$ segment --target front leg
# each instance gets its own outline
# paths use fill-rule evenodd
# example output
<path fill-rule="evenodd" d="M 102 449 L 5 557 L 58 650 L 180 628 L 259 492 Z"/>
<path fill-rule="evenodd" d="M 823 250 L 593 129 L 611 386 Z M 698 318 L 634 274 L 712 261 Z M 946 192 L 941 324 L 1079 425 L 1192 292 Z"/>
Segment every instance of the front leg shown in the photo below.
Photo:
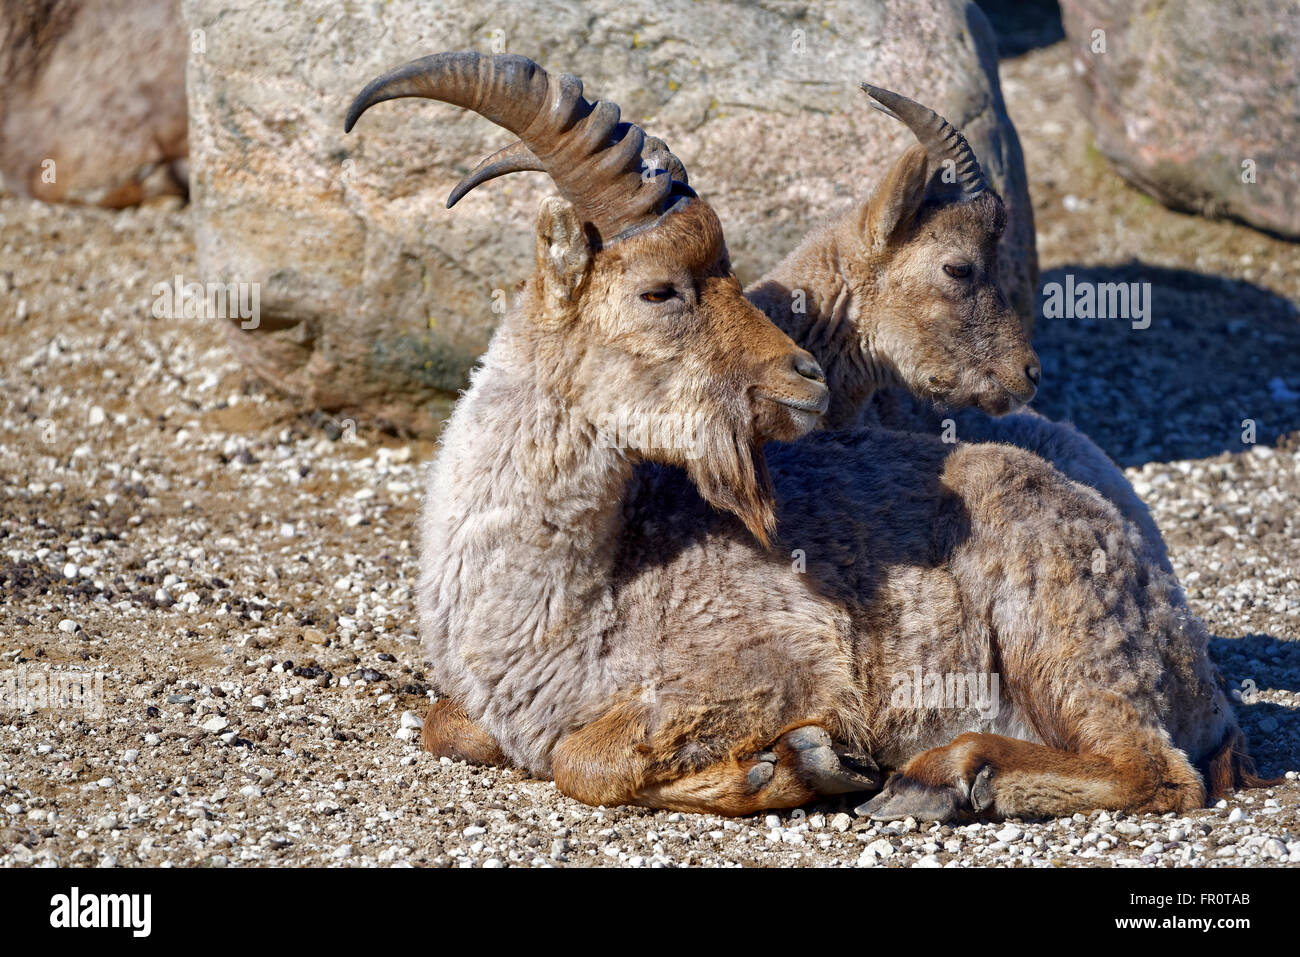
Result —
<path fill-rule="evenodd" d="M 1100 753 L 1071 752 L 994 734 L 965 733 L 947 745 L 920 753 L 886 783 L 884 790 L 866 805 L 872 820 L 889 821 L 909 817 L 929 821 L 947 821 L 960 818 L 1049 817 L 1083 813 L 1099 808 L 1144 812 L 1186 811 L 1203 805 L 1205 792 L 1201 779 L 1182 753 L 1154 737 L 1139 732 Z"/>
<path fill-rule="evenodd" d="M 880 786 L 880 776 L 868 759 L 837 752 L 829 732 L 815 724 L 800 725 L 781 735 L 767 750 L 723 759 L 693 771 L 673 771 L 681 765 L 674 753 L 656 751 L 643 708 L 627 702 L 562 740 L 552 756 L 555 785 L 565 794 L 590 805 L 635 804 L 659 809 L 738 816 L 770 809 L 797 807 L 820 795 L 872 791 Z"/>
<path fill-rule="evenodd" d="M 435 756 L 466 761 L 472 764 L 505 766 L 509 763 L 496 740 L 473 721 L 459 703 L 449 697 L 437 701 L 431 706 L 424 719 L 421 737 L 422 748 Z"/>

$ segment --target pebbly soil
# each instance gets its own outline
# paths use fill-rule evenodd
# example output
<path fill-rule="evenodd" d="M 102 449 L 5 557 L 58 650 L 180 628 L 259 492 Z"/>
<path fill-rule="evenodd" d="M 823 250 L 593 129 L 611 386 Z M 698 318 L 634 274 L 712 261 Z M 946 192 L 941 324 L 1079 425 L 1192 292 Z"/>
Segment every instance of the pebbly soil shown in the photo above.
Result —
<path fill-rule="evenodd" d="M 119 213 L 0 200 L 0 673 L 102 675 L 104 717 L 73 708 L 28 710 L 0 700 L 0 865 L 419 865 L 1212 866 L 1300 863 L 1300 518 L 1300 258 L 1296 247 L 1240 227 L 1171 213 L 1125 186 L 1096 154 L 1067 94 L 1069 60 L 1061 43 L 1002 62 L 1004 90 L 1027 151 L 1044 276 L 1152 281 L 1153 321 L 1144 331 L 1117 320 L 1041 321 L 1037 341 L 1047 369 L 1039 409 L 1075 421 L 1122 463 L 1156 514 L 1193 606 L 1217 636 L 1212 650 L 1231 687 L 1246 690 L 1238 712 L 1264 771 L 1288 781 L 1182 817 L 1079 816 L 1059 821 L 961 826 L 874 825 L 854 815 L 852 800 L 737 821 L 628 809 L 592 809 L 560 796 L 550 783 L 438 760 L 417 750 L 415 723 L 434 694 L 415 641 L 416 518 L 429 443 L 404 441 L 365 421 L 338 421 L 269 392 L 242 372 L 202 321 L 151 318 L 153 284 L 198 275 L 185 210 L 169 202 Z M 1256 444 L 1242 443 L 1243 419 L 1256 422 Z"/>

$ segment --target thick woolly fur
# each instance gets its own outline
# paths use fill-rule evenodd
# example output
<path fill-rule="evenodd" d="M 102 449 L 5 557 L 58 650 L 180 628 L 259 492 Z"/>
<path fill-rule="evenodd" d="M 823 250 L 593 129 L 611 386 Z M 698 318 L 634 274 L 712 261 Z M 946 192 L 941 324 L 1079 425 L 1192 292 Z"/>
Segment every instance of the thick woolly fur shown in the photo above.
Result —
<path fill-rule="evenodd" d="M 1200 805 L 1206 792 L 1193 763 L 1215 759 L 1239 733 L 1206 652 L 1206 637 L 1167 569 L 1143 561 L 1141 537 L 1106 500 L 1023 450 L 992 444 L 957 444 L 881 429 L 806 434 L 825 390 L 797 368 L 806 355 L 743 299 L 729 268 L 715 214 L 698 200 L 645 233 L 600 251 L 589 247 L 567 203 L 545 201 L 538 223 L 538 267 L 504 321 L 445 431 L 428 487 L 418 593 L 425 646 L 441 687 L 510 760 L 586 802 L 742 813 L 805 802 L 817 791 L 796 758 L 793 730 L 814 724 L 831 734 L 838 750 L 865 749 L 883 765 L 901 770 L 878 800 L 879 815 L 1056 814 L 1101 807 L 1167 811 Z M 1002 693 L 996 716 L 968 707 L 896 706 L 893 677 L 919 667 L 926 674 L 997 674 Z M 599 439 L 602 418 L 698 413 L 702 432 L 693 450 L 616 448 Z M 1011 373 L 982 370 L 977 392 Z M 666 303 L 644 301 L 643 293 L 672 288 Z M 771 747 L 775 771 L 754 756 Z"/>

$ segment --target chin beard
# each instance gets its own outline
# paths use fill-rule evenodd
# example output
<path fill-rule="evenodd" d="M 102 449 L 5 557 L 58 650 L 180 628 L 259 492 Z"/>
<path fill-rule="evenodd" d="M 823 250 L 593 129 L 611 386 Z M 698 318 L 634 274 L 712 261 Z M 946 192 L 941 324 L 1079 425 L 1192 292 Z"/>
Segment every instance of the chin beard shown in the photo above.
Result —
<path fill-rule="evenodd" d="M 773 488 L 761 446 L 750 437 L 719 429 L 702 429 L 699 435 L 699 454 L 686 462 L 686 470 L 702 496 L 714 507 L 736 515 L 764 548 L 768 548 L 776 527 Z"/>

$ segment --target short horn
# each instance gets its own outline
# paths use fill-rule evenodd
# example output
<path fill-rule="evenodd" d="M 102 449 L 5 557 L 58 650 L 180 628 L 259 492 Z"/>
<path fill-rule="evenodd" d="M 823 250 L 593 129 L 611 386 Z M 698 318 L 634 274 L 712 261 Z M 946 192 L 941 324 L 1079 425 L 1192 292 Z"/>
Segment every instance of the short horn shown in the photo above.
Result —
<path fill-rule="evenodd" d="M 530 171 L 546 171 L 545 164 L 521 141 L 516 141 L 485 158 L 453 189 L 447 200 L 447 208 L 451 208 L 469 192 L 488 181 L 512 173 Z M 663 141 L 647 134 L 642 146 L 642 172 L 666 171 L 677 188 L 689 186 L 688 175 L 683 163 L 671 152 Z"/>
<path fill-rule="evenodd" d="M 621 120 L 618 105 L 605 101 L 590 102 L 583 97 L 581 80 L 571 75 L 550 76 L 542 67 L 523 56 L 462 53 L 438 53 L 407 63 L 369 82 L 348 110 L 345 130 L 351 130 L 361 115 L 374 104 L 398 97 L 414 96 L 440 100 L 472 110 L 515 134 L 605 245 L 653 225 L 684 200 L 684 194 L 675 190 L 670 175 L 642 176 L 641 152 L 646 138 L 641 128 Z M 520 161 L 518 156 L 505 162 L 506 166 Z"/>
<path fill-rule="evenodd" d="M 530 171 L 546 172 L 546 167 L 522 141 L 517 141 L 492 154 L 483 160 L 463 179 L 457 184 L 448 197 L 446 205 L 449 210 L 469 192 L 483 183 L 502 176 L 517 172 Z"/>
<path fill-rule="evenodd" d="M 899 94 L 861 82 L 860 87 L 876 101 L 873 106 L 906 125 L 926 149 L 931 163 L 937 170 L 947 161 L 952 161 L 957 183 L 963 199 L 973 197 L 988 188 L 988 183 L 974 154 L 961 132 L 941 116 L 923 105 Z"/>

